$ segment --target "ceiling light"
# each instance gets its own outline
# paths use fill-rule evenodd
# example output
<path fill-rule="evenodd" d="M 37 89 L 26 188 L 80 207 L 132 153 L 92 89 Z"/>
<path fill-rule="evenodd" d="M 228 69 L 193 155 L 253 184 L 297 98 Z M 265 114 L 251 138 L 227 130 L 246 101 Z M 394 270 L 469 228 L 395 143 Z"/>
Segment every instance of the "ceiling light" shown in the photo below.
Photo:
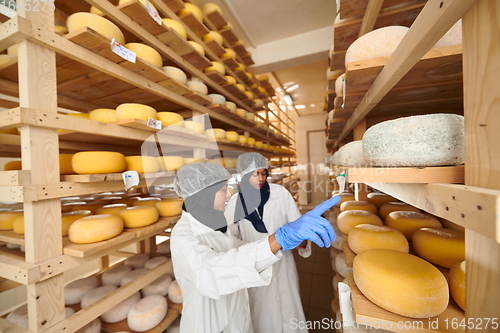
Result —
<path fill-rule="evenodd" d="M 290 95 L 286 94 L 288 95 L 284 95 L 283 100 L 284 98 L 285 103 L 288 105 L 293 105 L 293 101 Z"/>
<path fill-rule="evenodd" d="M 298 88 L 300 86 L 297 84 L 295 84 L 287 88 L 285 88 L 285 91 L 290 92 Z"/>
<path fill-rule="evenodd" d="M 307 107 L 304 105 L 295 105 L 295 108 L 298 109 L 304 109 Z"/>

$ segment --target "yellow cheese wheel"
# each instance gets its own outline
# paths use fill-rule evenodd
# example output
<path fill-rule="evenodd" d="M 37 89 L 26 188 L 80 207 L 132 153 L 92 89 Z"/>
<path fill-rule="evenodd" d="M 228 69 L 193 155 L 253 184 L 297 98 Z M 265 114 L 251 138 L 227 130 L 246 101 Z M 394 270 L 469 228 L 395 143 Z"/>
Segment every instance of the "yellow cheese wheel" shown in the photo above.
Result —
<path fill-rule="evenodd" d="M 236 114 L 240 116 L 245 118 L 247 113 L 247 111 L 241 108 L 237 108 L 236 110 Z"/>
<path fill-rule="evenodd" d="M 67 116 L 79 118 L 86 119 L 90 119 L 89 114 L 87 113 L 70 113 L 66 114 Z"/>
<path fill-rule="evenodd" d="M 422 228 L 441 228 L 442 226 L 438 220 L 432 216 L 418 212 L 408 211 L 394 211 L 389 214 L 385 220 L 385 224 L 390 227 L 392 227 L 397 230 L 404 234 L 406 238 L 410 241 L 412 240 L 413 233 Z"/>
<path fill-rule="evenodd" d="M 182 16 L 186 15 L 191 14 L 197 18 L 200 22 L 203 22 L 203 15 L 201 10 L 196 5 L 189 3 L 184 3 L 185 7 L 179 11 L 177 13 L 178 16 Z"/>
<path fill-rule="evenodd" d="M 373 204 L 378 208 L 382 206 L 384 204 L 391 202 L 397 202 L 398 200 L 391 196 L 384 193 L 373 192 L 367 194 L 367 201 Z"/>
<path fill-rule="evenodd" d="M 225 52 L 221 55 L 220 54 L 220 59 L 230 59 L 228 58 L 236 59 L 236 53 L 233 49 L 225 48 Z M 237 82 L 235 80 L 235 82 L 233 84 Z"/>
<path fill-rule="evenodd" d="M 8 129 L 0 130 L 0 134 L 8 134 L 19 135 L 19 132 L 17 128 L 12 128 Z M 0 59 L 1 57 L 3 55 L 0 55 Z M 0 61 L 0 66 L 1 64 L 1 59 Z"/>
<path fill-rule="evenodd" d="M 205 42 L 214 41 L 221 46 L 223 46 L 224 41 L 222 35 L 219 33 L 215 31 L 209 31 L 208 33 L 202 36 L 202 40 Z"/>
<path fill-rule="evenodd" d="M 206 95 L 208 93 L 208 89 L 206 85 L 202 82 L 194 81 L 188 81 L 186 84 L 188 88 L 195 92 Z"/>
<path fill-rule="evenodd" d="M 253 100 L 254 96 L 254 95 L 253 93 L 249 91 L 246 91 L 244 92 L 248 99 Z"/>
<path fill-rule="evenodd" d="M 86 216 L 90 216 L 93 212 L 89 210 L 77 210 L 79 211 L 75 211 L 63 213 L 61 218 L 62 224 L 62 236 L 68 236 L 70 225 L 75 221 Z"/>
<path fill-rule="evenodd" d="M 424 259 L 436 265 L 441 266 L 446 268 L 450 268 L 454 265 L 465 260 L 465 233 L 463 232 L 450 229 L 438 228 L 421 228 L 413 233 L 412 240 L 412 244 L 413 248 L 418 255 Z"/>
<path fill-rule="evenodd" d="M 172 199 L 163 199 L 159 202 L 155 203 L 155 207 L 158 209 L 159 213 L 160 216 L 165 217 L 170 217 L 179 215 L 182 213 L 182 209 L 183 201 L 181 198 L 174 198 Z"/>
<path fill-rule="evenodd" d="M 24 215 L 22 211 L 0 211 L 0 230 L 12 230 L 13 228 L 13 224 L 16 218 Z"/>
<path fill-rule="evenodd" d="M 127 156 L 125 158 L 127 166 L 126 165 L 126 170 L 131 171 L 136 171 L 141 174 L 148 173 L 154 173 L 160 171 L 160 166 L 158 161 L 155 157 L 149 156 Z"/>
<path fill-rule="evenodd" d="M 124 225 L 123 221 L 119 216 L 108 214 L 102 215 L 93 215 L 84 217 L 73 222 L 70 227 L 68 235 L 70 242 L 82 244 L 93 243 L 103 241 L 117 236 L 122 232 Z"/>
<path fill-rule="evenodd" d="M 175 20 L 168 18 L 164 18 L 162 19 L 163 25 L 164 25 L 169 29 L 174 30 L 178 35 L 184 39 L 187 39 L 188 36 L 185 28 L 182 23 L 179 22 Z"/>
<path fill-rule="evenodd" d="M 55 25 L 54 28 L 54 32 L 59 35 L 61 36 L 67 34 L 68 30 L 67 27 L 63 26 Z"/>
<path fill-rule="evenodd" d="M 261 141 L 256 141 L 255 143 L 255 147 L 258 148 L 262 148 L 263 144 L 263 142 Z"/>
<path fill-rule="evenodd" d="M 353 227 L 348 234 L 348 243 L 350 248 L 354 253 L 358 254 L 367 250 L 374 249 L 388 249 L 402 252 L 409 253 L 409 243 L 402 233 L 392 228 L 383 225 L 361 224 Z"/>
<path fill-rule="evenodd" d="M 219 12 L 221 15 L 222 13 L 222 12 L 221 8 L 217 5 L 213 3 L 206 3 L 202 8 L 203 13 L 206 15 L 210 14 L 214 12 Z"/>
<path fill-rule="evenodd" d="M 466 301 L 466 261 L 461 261 L 463 262 L 458 263 L 451 267 L 449 274 L 450 292 L 451 296 L 456 303 L 465 311 Z"/>
<path fill-rule="evenodd" d="M 158 112 L 157 115 L 158 119 L 161 121 L 163 126 L 171 126 L 184 127 L 184 119 L 180 114 L 173 112 L 169 112 L 163 111 L 165 112 Z"/>
<path fill-rule="evenodd" d="M 267 93 L 266 89 L 262 87 L 258 87 L 258 89 L 261 95 L 262 94 L 267 94 Z"/>
<path fill-rule="evenodd" d="M 184 158 L 184 164 L 197 163 L 203 163 L 203 160 L 199 158 Z"/>
<path fill-rule="evenodd" d="M 233 131 L 226 131 L 226 139 L 230 141 L 236 141 L 234 142 L 238 141 L 239 138 L 239 134 L 237 132 Z"/>
<path fill-rule="evenodd" d="M 100 16 L 104 16 L 104 13 L 100 10 L 94 6 L 91 6 L 90 11 L 88 11 L 92 14 L 98 15 Z"/>
<path fill-rule="evenodd" d="M 89 119 L 92 120 L 98 121 L 104 123 L 112 123 L 117 121 L 116 112 L 114 109 L 104 108 L 101 108 L 93 110 L 89 113 Z"/>
<path fill-rule="evenodd" d="M 98 208 L 95 213 L 99 215 L 108 214 L 115 215 L 119 215 L 120 212 L 124 209 L 128 207 L 127 204 L 123 203 L 114 203 L 116 204 L 111 204 L 103 206 Z"/>
<path fill-rule="evenodd" d="M 244 93 L 246 89 L 245 89 L 244 85 L 240 84 L 241 83 L 237 83 L 234 85 L 238 88 L 237 89 Z"/>
<path fill-rule="evenodd" d="M 216 139 L 225 139 L 226 137 L 226 131 L 222 129 L 218 128 L 213 128 L 211 129 L 207 129 L 205 132 L 206 135 L 211 138 Z"/>
<path fill-rule="evenodd" d="M 8 161 L 4 166 L 4 171 L 22 170 L 22 161 Z"/>
<path fill-rule="evenodd" d="M 105 202 L 86 202 L 82 204 L 77 204 L 73 205 L 71 211 L 86 210 L 90 210 L 94 215 L 97 210 L 98 209 L 106 204 Z"/>
<path fill-rule="evenodd" d="M 375 205 L 365 201 L 347 200 L 348 201 L 344 201 L 340 206 L 340 209 L 342 212 L 350 210 L 361 210 L 368 211 L 374 214 L 377 214 L 377 209 Z"/>
<path fill-rule="evenodd" d="M 148 121 L 149 118 L 157 119 L 157 113 L 155 109 L 149 106 L 141 104 L 133 103 L 126 103 L 119 105 L 116 109 L 116 114 L 117 120 L 128 119 L 132 119 L 134 118 L 143 120 Z"/>
<path fill-rule="evenodd" d="M 224 166 L 229 169 L 237 167 L 236 166 L 237 158 L 224 158 Z"/>
<path fill-rule="evenodd" d="M 249 137 L 247 140 L 247 144 L 251 146 L 254 146 L 256 141 L 255 138 Z"/>
<path fill-rule="evenodd" d="M 237 83 L 236 79 L 232 76 L 228 75 L 223 76 L 225 77 L 228 83 L 235 85 Z"/>
<path fill-rule="evenodd" d="M 379 217 L 385 220 L 386 218 L 389 214 L 390 213 L 394 211 L 406 211 L 419 212 L 421 211 L 417 208 L 413 206 L 407 204 L 403 202 L 390 202 L 380 206 L 379 211 Z"/>
<path fill-rule="evenodd" d="M 235 103 L 230 101 L 226 101 L 225 105 L 231 112 L 235 113 L 235 112 L 237 108 L 236 104 Z"/>
<path fill-rule="evenodd" d="M 125 228 L 132 228 L 143 227 L 155 223 L 159 218 L 159 214 L 157 208 L 153 206 L 132 206 L 134 207 L 129 207 L 123 210 L 119 213 L 120 216 L 123 220 Z"/>
<path fill-rule="evenodd" d="M 199 134 L 203 134 L 205 130 L 204 127 L 205 126 L 201 123 L 196 121 L 192 121 L 188 120 L 189 121 L 184 121 L 184 127 L 193 131 L 194 133 Z"/>
<path fill-rule="evenodd" d="M 217 61 L 211 61 L 212 65 L 203 69 L 204 73 L 215 72 L 213 71 L 217 72 L 222 75 L 225 75 L 226 71 L 224 65 Z"/>
<path fill-rule="evenodd" d="M 84 152 L 79 152 L 74 154 L 72 160 L 72 167 L 76 174 L 97 174 L 116 173 L 123 172 L 126 167 L 126 163 L 125 156 L 120 153 L 115 152 L 95 151 L 88 151 Z"/>
<path fill-rule="evenodd" d="M 172 66 L 163 66 L 162 69 L 164 73 L 175 81 L 179 83 L 186 84 L 187 80 L 187 77 L 185 73 L 180 69 L 176 67 Z"/>
<path fill-rule="evenodd" d="M 25 234 L 24 221 L 24 217 L 25 216 L 21 215 L 15 218 L 12 224 L 12 228 L 14 233 L 23 235 Z"/>
<path fill-rule="evenodd" d="M 60 174 L 63 175 L 74 174 L 75 172 L 73 169 L 72 162 L 73 154 L 59 154 L 59 160 Z"/>
<path fill-rule="evenodd" d="M 358 225 L 363 224 L 369 224 L 381 226 L 384 225 L 378 216 L 368 211 L 360 210 L 348 210 L 341 212 L 338 216 L 337 221 L 337 225 L 340 231 L 345 234 L 349 234 L 352 228 Z"/>
<path fill-rule="evenodd" d="M 371 249 L 363 252 L 355 256 L 353 263 L 353 272 L 356 285 L 367 298 L 377 305 L 389 311 L 403 316 L 415 318 L 427 318 L 439 315 L 447 308 L 449 299 L 449 291 L 446 279 L 438 269 L 426 261 L 413 255 L 397 251 L 384 249 Z"/>
<path fill-rule="evenodd" d="M 255 99 L 253 100 L 254 104 L 254 107 L 262 107 L 264 105 L 264 101 L 261 99 Z"/>
<path fill-rule="evenodd" d="M 158 159 L 160 164 L 161 170 L 166 171 L 172 171 L 177 170 L 185 164 L 184 158 L 179 156 L 161 156 L 156 158 Z"/>
<path fill-rule="evenodd" d="M 78 12 L 71 15 L 67 18 L 66 25 L 70 33 L 78 30 L 84 27 L 88 27 L 96 31 L 102 35 L 110 40 L 115 39 L 119 43 L 123 45 L 125 43 L 125 39 L 123 34 L 119 28 L 115 24 L 108 20 L 100 16 L 90 13 L 82 12 Z"/>
<path fill-rule="evenodd" d="M 145 44 L 139 43 L 128 43 L 123 46 L 136 53 L 136 56 L 141 59 L 148 63 L 157 67 L 162 67 L 163 63 L 162 57 L 161 57 L 160 53 L 150 46 Z"/>
<path fill-rule="evenodd" d="M 203 47 L 198 43 L 193 41 L 188 41 L 189 44 L 193 47 L 196 52 L 203 56 L 205 55 L 205 51 Z"/>
<path fill-rule="evenodd" d="M 244 135 L 238 135 L 238 142 L 242 144 L 246 144 L 247 142 L 247 137 Z"/>
<path fill-rule="evenodd" d="M 156 197 L 148 197 L 144 198 L 139 198 L 134 202 L 133 206 L 155 206 L 156 203 L 160 201 L 161 201 L 161 199 Z"/>

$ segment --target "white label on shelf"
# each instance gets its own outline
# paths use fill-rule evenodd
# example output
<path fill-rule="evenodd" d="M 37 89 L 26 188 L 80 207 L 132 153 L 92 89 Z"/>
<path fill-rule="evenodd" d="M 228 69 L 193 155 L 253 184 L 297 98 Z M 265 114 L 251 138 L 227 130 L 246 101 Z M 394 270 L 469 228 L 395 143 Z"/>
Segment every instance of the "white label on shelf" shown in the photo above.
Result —
<path fill-rule="evenodd" d="M 135 63 L 136 61 L 136 53 L 128 49 L 122 45 L 120 44 L 113 38 L 110 44 L 111 44 L 111 50 L 116 54 L 128 61 Z"/>
<path fill-rule="evenodd" d="M 137 171 L 126 171 L 122 173 L 122 177 L 125 185 L 125 189 L 127 190 L 132 187 L 137 186 L 139 183 L 139 175 Z"/>
<path fill-rule="evenodd" d="M 349 285 L 339 281 L 338 285 L 340 305 L 340 311 L 342 315 L 343 321 L 343 328 L 354 327 L 354 315 L 351 298 L 351 291 Z"/>
<path fill-rule="evenodd" d="M 344 169 L 340 174 L 336 176 L 337 181 L 339 185 L 339 189 L 338 194 L 342 194 L 343 193 L 345 189 L 346 179 L 346 172 Z"/>
<path fill-rule="evenodd" d="M 162 121 L 150 118 L 148 118 L 147 125 L 149 127 L 160 130 L 162 129 Z"/>
<path fill-rule="evenodd" d="M 146 1 L 145 7 L 149 14 L 159 25 L 163 25 L 163 23 L 161 18 L 159 15 L 158 11 L 151 5 L 149 1 Z"/>

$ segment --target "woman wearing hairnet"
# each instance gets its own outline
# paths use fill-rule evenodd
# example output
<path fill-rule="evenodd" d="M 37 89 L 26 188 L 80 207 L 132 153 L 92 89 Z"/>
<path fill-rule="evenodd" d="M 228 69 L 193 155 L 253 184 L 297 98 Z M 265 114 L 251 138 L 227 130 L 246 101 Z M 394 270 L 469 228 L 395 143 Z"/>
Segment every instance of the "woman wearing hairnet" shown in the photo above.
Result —
<path fill-rule="evenodd" d="M 231 226 L 231 231 L 246 243 L 266 238 L 282 226 L 299 218 L 300 213 L 290 193 L 283 186 L 267 183 L 269 163 L 263 155 L 256 153 L 245 153 L 238 157 L 236 168 L 241 177 L 238 192 L 231 198 L 225 211 L 226 219 L 230 222 L 238 222 Z M 305 328 L 300 329 L 296 322 L 306 322 L 300 297 L 298 274 L 292 252 L 288 251 L 283 253 L 282 259 L 273 264 L 273 276 L 270 285 L 248 289 L 253 327 L 256 332 L 263 333 L 271 333 L 308 332 Z M 303 256 L 310 256 L 310 242 L 307 253 Z"/>
<path fill-rule="evenodd" d="M 299 246 L 304 240 L 308 239 L 323 247 L 328 247 L 335 238 L 335 234 L 329 222 L 320 216 L 339 201 L 339 196 L 331 198 L 296 220 L 283 226 L 266 238 L 239 246 L 238 240 L 227 231 L 227 223 L 223 213 L 227 198 L 227 181 L 231 175 L 221 166 L 213 163 L 191 163 L 180 168 L 174 180 L 174 188 L 177 194 L 184 199 L 184 211 L 171 233 L 171 251 L 175 275 L 183 295 L 183 312 L 180 329 L 182 333 L 204 332 L 209 333 L 253 332 L 246 288 L 269 285 L 273 272 L 273 264 L 282 258 L 284 252 Z"/>

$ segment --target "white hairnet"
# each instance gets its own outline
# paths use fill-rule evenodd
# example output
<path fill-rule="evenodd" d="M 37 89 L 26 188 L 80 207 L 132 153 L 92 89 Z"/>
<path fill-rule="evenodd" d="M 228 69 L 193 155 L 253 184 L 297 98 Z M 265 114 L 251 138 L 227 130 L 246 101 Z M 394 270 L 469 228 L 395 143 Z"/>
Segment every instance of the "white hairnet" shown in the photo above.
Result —
<path fill-rule="evenodd" d="M 258 153 L 252 153 L 246 153 L 238 156 L 236 168 L 237 172 L 243 175 L 254 171 L 258 169 L 268 169 L 269 164 L 266 158 L 262 155 Z"/>
<path fill-rule="evenodd" d="M 230 173 L 219 164 L 211 163 L 191 163 L 183 166 L 178 170 L 173 183 L 175 192 L 181 197 L 184 198 L 188 197 L 218 182 L 228 180 L 230 177 Z"/>

